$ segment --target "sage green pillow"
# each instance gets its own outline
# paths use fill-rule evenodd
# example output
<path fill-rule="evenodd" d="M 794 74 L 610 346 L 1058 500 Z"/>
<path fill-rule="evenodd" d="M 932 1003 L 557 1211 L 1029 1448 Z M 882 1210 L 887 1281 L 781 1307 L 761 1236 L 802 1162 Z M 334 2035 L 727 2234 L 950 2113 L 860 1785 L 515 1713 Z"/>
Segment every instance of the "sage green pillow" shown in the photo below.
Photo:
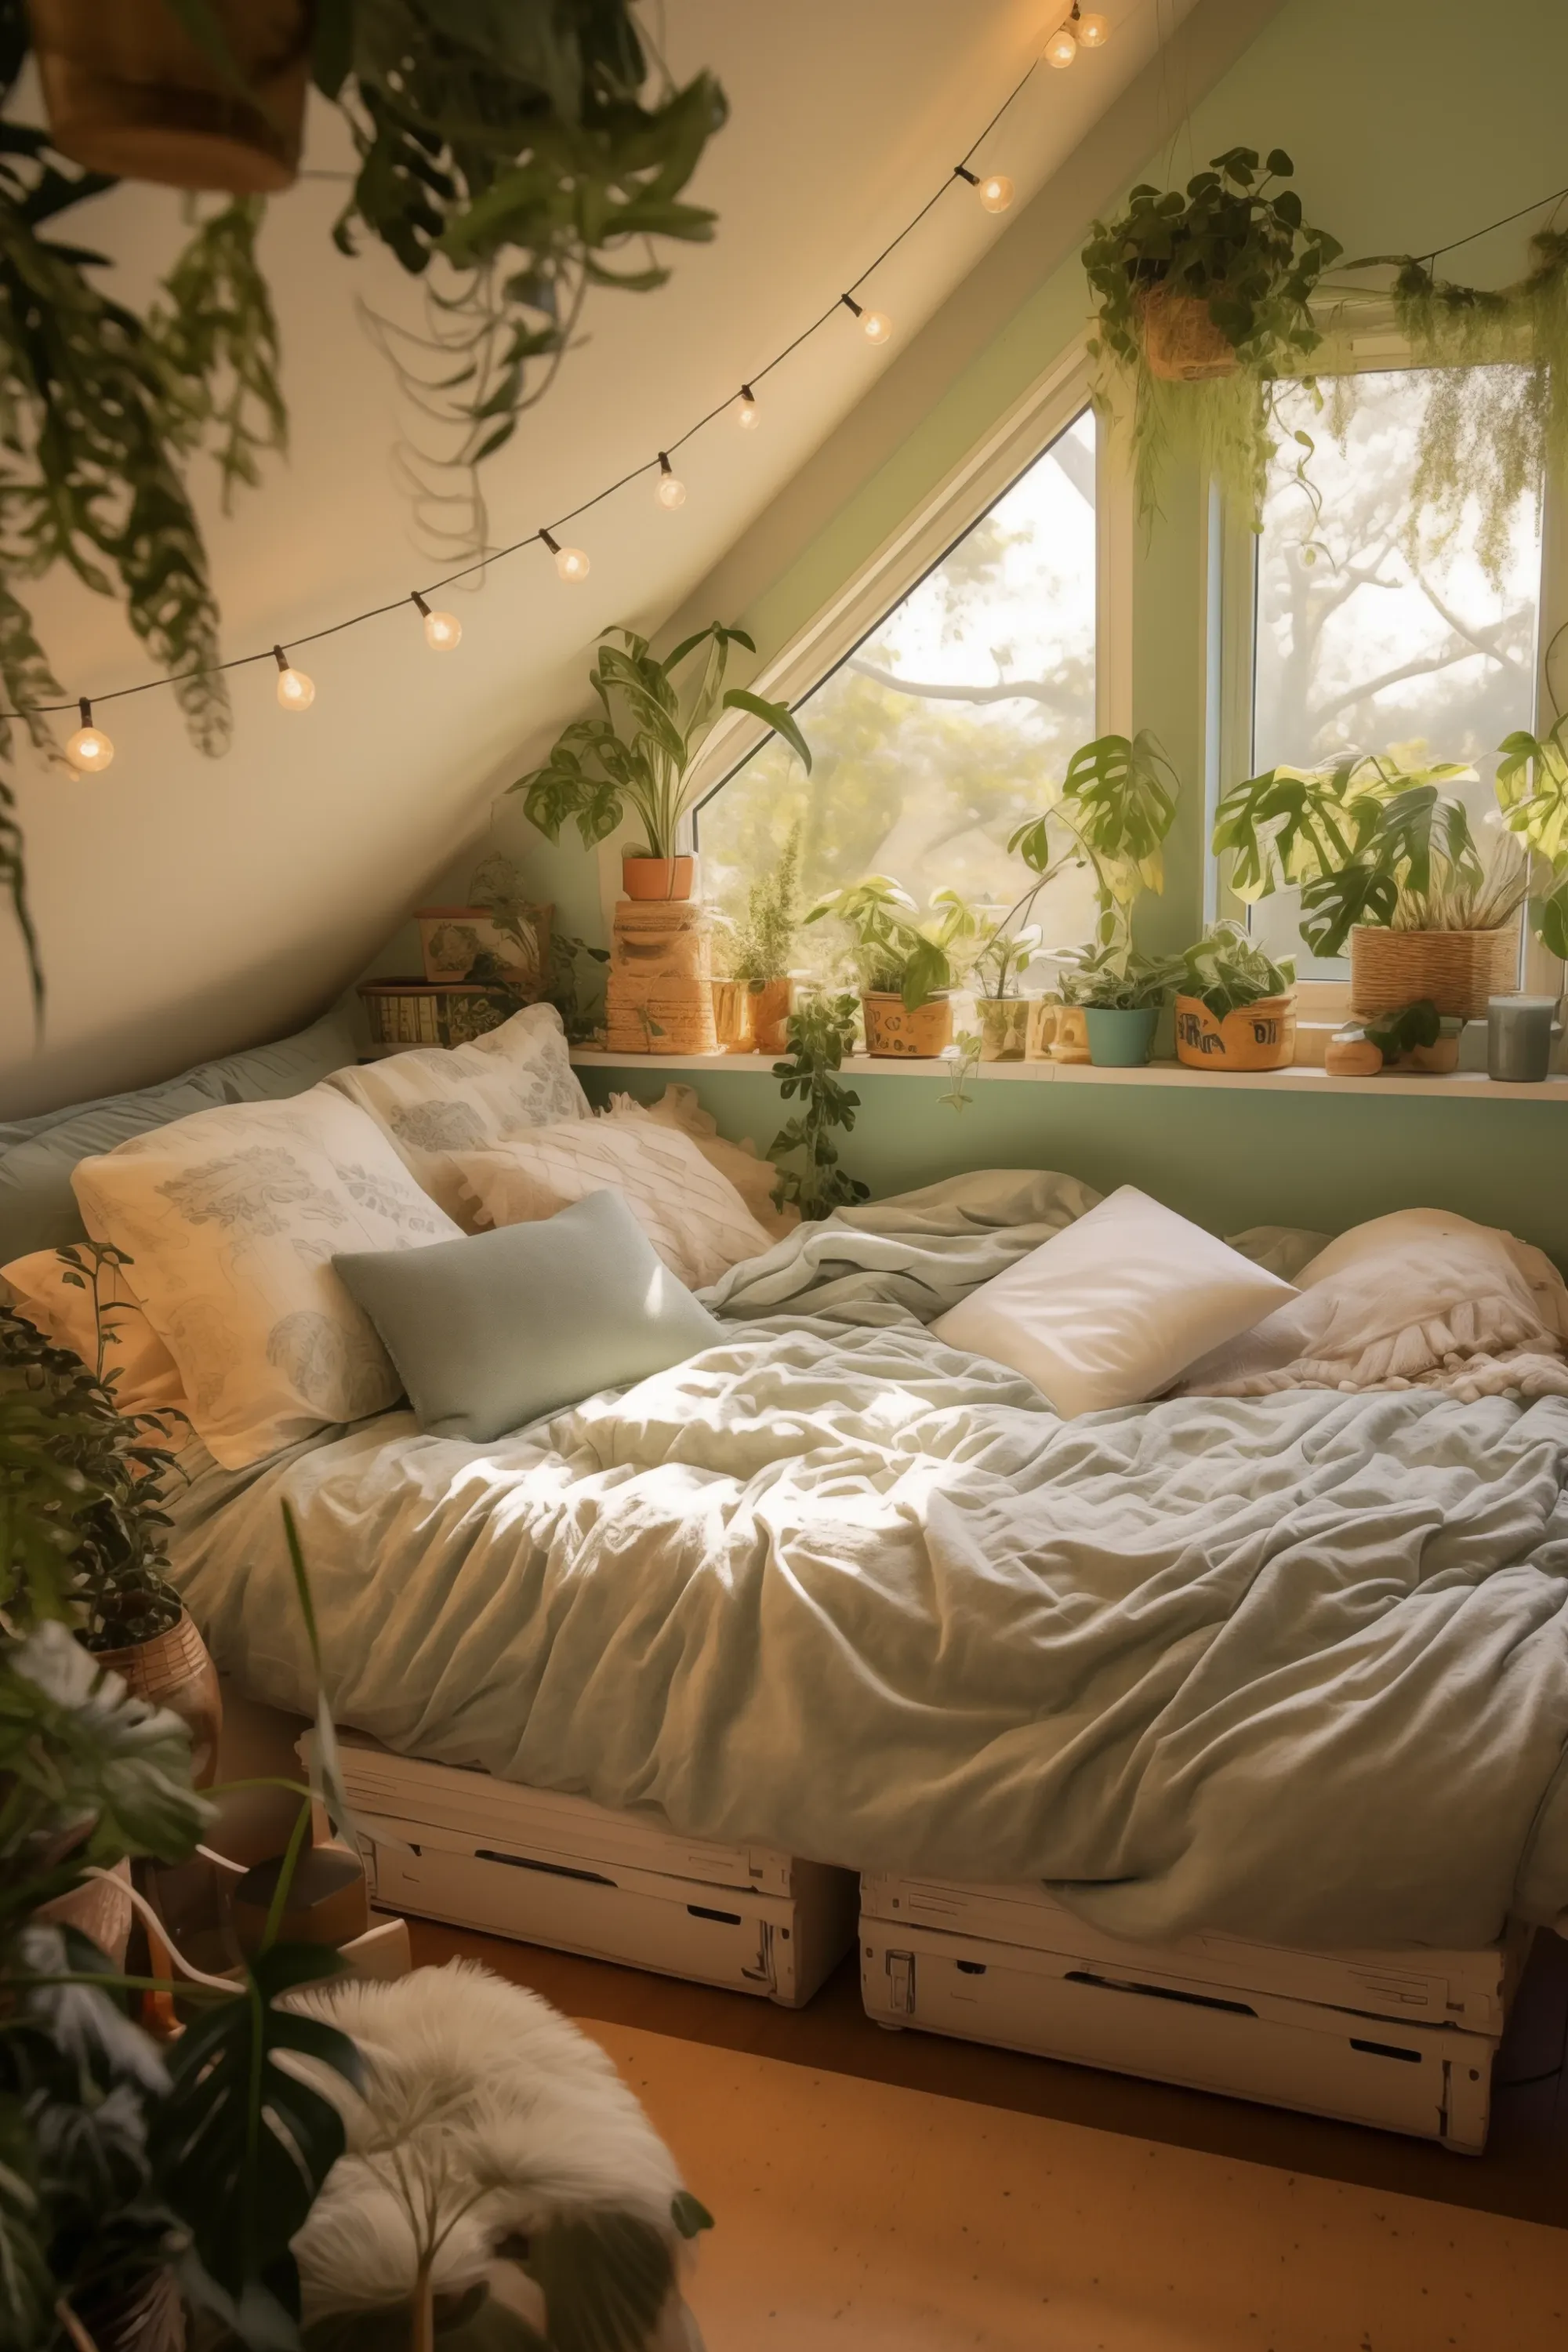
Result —
<path fill-rule="evenodd" d="M 725 1339 L 725 1329 L 664 1265 L 619 1194 L 601 1190 L 550 1217 L 405 1251 L 343 1254 L 333 1258 L 333 1267 L 376 1328 L 395 1366 L 421 1428 L 430 1433 L 483 1444 L 607 1388 L 628 1386 Z"/>

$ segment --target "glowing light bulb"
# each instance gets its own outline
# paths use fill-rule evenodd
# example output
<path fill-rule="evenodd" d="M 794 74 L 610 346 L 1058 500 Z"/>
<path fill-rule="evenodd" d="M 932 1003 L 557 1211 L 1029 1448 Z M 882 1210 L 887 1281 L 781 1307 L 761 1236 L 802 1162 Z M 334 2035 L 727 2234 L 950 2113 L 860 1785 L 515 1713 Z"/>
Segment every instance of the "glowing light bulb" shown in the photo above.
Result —
<path fill-rule="evenodd" d="M 668 456 L 662 450 L 658 455 L 660 475 L 656 488 L 656 497 L 661 507 L 673 512 L 685 503 L 687 494 L 686 486 L 675 476 Z"/>
<path fill-rule="evenodd" d="M 1110 26 L 1106 18 L 1098 13 L 1085 13 L 1078 17 L 1075 26 L 1077 40 L 1080 47 L 1092 49 L 1103 46 L 1109 38 Z"/>
<path fill-rule="evenodd" d="M 1070 67 L 1078 55 L 1078 43 L 1070 26 L 1065 23 L 1057 29 L 1047 44 L 1044 54 L 1047 61 L 1052 68 L 1059 69 Z"/>
<path fill-rule="evenodd" d="M 542 528 L 539 533 L 541 541 L 552 553 L 558 574 L 563 581 L 570 584 L 579 584 L 587 578 L 591 568 L 590 560 L 586 553 L 579 548 L 563 546 L 548 530 Z"/>
<path fill-rule="evenodd" d="M 759 406 L 752 388 L 744 384 L 731 412 L 740 429 L 750 431 L 757 429 L 761 420 Z"/>
<path fill-rule="evenodd" d="M 79 772 L 100 772 L 111 763 L 114 756 L 114 746 L 104 731 L 92 723 L 90 702 L 83 697 L 79 703 L 82 724 L 68 740 L 65 748 L 67 757 Z"/>
<path fill-rule="evenodd" d="M 461 639 L 462 626 L 458 618 L 449 613 L 433 610 L 418 592 L 412 592 L 411 600 L 423 617 L 424 632 L 427 645 L 437 652 L 454 649 Z"/>
<path fill-rule="evenodd" d="M 1008 176 L 994 173 L 979 182 L 976 191 L 980 204 L 990 214 L 999 214 L 1009 208 L 1014 197 L 1014 184 Z"/>
<path fill-rule="evenodd" d="M 279 706 L 287 711 L 302 712 L 310 708 L 315 698 L 315 685 L 309 676 L 291 667 L 280 646 L 275 646 L 273 650 L 279 671 L 276 690 Z"/>
<path fill-rule="evenodd" d="M 892 323 L 888 315 L 877 310 L 865 312 L 861 320 L 861 331 L 868 341 L 879 345 L 888 342 L 892 333 Z"/>

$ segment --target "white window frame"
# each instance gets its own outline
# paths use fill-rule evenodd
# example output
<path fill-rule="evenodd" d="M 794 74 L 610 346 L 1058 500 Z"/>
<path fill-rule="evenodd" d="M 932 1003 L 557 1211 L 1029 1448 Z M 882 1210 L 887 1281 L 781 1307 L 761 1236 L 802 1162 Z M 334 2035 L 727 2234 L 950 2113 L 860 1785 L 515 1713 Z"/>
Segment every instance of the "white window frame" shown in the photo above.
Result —
<path fill-rule="evenodd" d="M 981 443 L 937 485 L 909 519 L 854 572 L 824 607 L 758 669 L 749 683 L 759 693 L 794 707 L 805 698 L 880 624 L 1091 404 L 1092 364 L 1082 336 L 1011 406 Z M 1097 732 L 1131 733 L 1131 591 L 1134 549 L 1134 495 L 1121 428 L 1100 416 L 1096 435 L 1096 628 L 1095 702 Z M 767 728 L 749 714 L 733 711 L 717 724 L 692 768 L 694 808 L 710 800 L 767 739 Z M 619 892 L 619 849 L 602 845 L 600 874 L 608 919 Z"/>
<path fill-rule="evenodd" d="M 1206 747 L 1205 833 L 1205 919 L 1217 912 L 1246 919 L 1247 908 L 1233 891 L 1209 845 L 1218 793 L 1253 772 L 1258 541 L 1243 514 L 1215 493 L 1209 501 L 1205 552 L 1209 625 L 1207 648 L 1210 723 Z M 1542 717 L 1551 707 L 1544 675 L 1544 656 L 1554 632 L 1568 617 L 1568 501 L 1554 495 L 1549 478 L 1543 500 L 1537 671 L 1532 724 L 1539 732 Z M 1322 375 L 1419 369 L 1423 362 L 1385 309 L 1368 309 L 1365 326 L 1330 337 L 1318 372 Z M 1349 980 L 1305 980 L 1297 984 L 1300 1011 L 1314 1022 L 1342 1021 L 1350 1016 Z M 1564 992 L 1564 964 L 1544 949 L 1525 922 L 1522 984 L 1526 992 L 1556 997 Z"/>

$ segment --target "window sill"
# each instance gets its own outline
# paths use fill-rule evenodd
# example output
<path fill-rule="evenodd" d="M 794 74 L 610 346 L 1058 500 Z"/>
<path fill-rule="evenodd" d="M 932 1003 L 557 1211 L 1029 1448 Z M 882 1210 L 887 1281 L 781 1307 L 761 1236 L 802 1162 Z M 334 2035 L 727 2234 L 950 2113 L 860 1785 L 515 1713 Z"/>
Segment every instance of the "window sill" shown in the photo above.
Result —
<path fill-rule="evenodd" d="M 1172 1062 L 1156 1062 L 1137 1069 L 1047 1062 L 982 1063 L 970 1075 L 967 1084 L 994 1082 L 1173 1087 L 1195 1091 L 1273 1091 L 1294 1095 L 1421 1096 L 1470 1102 L 1527 1101 L 1568 1102 L 1568 1076 L 1555 1075 L 1538 1085 L 1493 1082 L 1482 1073 L 1460 1072 L 1439 1076 L 1410 1072 L 1367 1077 L 1330 1076 L 1322 1068 L 1299 1065 L 1279 1071 L 1244 1074 L 1193 1070 Z M 585 1050 L 572 1053 L 573 1065 L 582 1068 L 662 1071 L 728 1071 L 750 1075 L 771 1075 L 778 1056 L 718 1053 L 702 1055 L 616 1055 Z M 850 1076 L 952 1081 L 952 1067 L 942 1061 L 857 1055 L 845 1060 L 842 1071 Z"/>

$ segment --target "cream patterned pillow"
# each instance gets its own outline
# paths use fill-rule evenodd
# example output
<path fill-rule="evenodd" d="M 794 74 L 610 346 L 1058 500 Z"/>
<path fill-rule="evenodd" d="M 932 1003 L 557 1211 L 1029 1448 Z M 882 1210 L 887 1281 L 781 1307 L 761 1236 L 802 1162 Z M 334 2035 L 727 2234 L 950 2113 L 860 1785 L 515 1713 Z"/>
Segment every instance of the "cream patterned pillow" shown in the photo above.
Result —
<path fill-rule="evenodd" d="M 572 1069 L 560 1014 L 549 1004 L 526 1007 L 492 1032 L 460 1047 L 416 1050 L 334 1073 L 327 1082 L 377 1121 L 416 1181 L 448 1214 L 461 1221 L 466 1210 L 452 1155 L 489 1147 L 546 1125 L 592 1118 L 591 1108 Z"/>
<path fill-rule="evenodd" d="M 620 1193 L 665 1265 L 689 1287 L 697 1290 L 718 1280 L 732 1265 L 770 1249 L 773 1239 L 755 1220 L 732 1183 L 709 1163 L 689 1136 L 651 1121 L 601 1118 L 551 1126 L 492 1149 L 455 1155 L 477 1224 L 499 1226 L 543 1219 L 591 1193 L 606 1189 Z"/>
<path fill-rule="evenodd" d="M 15 1311 L 57 1346 L 72 1351 L 92 1370 L 98 1367 L 100 1321 L 103 1335 L 102 1360 L 105 1378 L 113 1375 L 113 1392 L 119 1410 L 130 1415 L 186 1410 L 181 1377 L 167 1347 L 152 1326 L 125 1268 L 108 1261 L 100 1267 L 96 1310 L 90 1281 L 91 1257 L 87 1246 L 78 1244 L 79 1271 L 52 1248 L 31 1253 L 0 1268 L 0 1284 Z"/>
<path fill-rule="evenodd" d="M 457 1237 L 459 1229 L 416 1185 L 373 1120 L 324 1083 L 286 1101 L 217 1107 L 151 1131 L 77 1166 L 72 1181 L 89 1233 L 127 1253 L 149 1321 L 165 1342 L 182 1380 L 191 1422 L 222 1467 L 240 1469 L 331 1423 L 357 1420 L 395 1404 L 401 1386 L 374 1330 L 331 1267 L 333 1255 L 345 1251 L 402 1249 Z"/>

